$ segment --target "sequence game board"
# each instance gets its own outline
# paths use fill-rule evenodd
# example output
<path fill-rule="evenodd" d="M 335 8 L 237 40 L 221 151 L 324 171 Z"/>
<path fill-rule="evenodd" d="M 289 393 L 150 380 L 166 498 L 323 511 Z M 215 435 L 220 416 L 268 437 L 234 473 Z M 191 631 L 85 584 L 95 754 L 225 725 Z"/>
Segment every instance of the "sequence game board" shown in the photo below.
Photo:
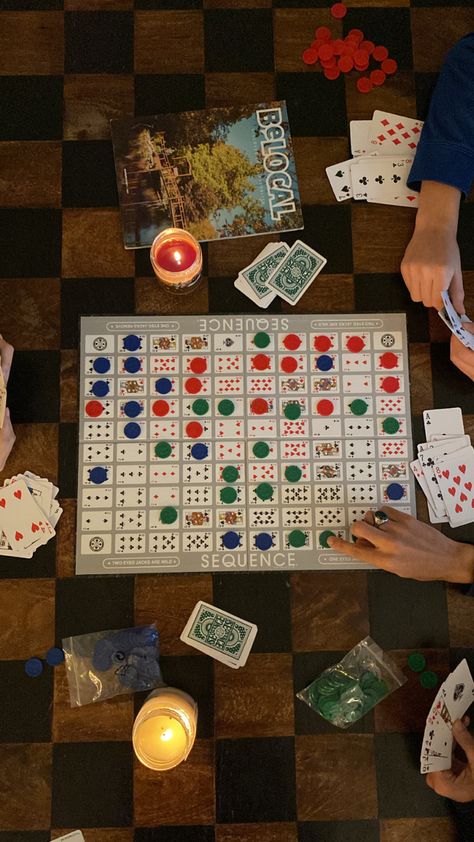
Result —
<path fill-rule="evenodd" d="M 409 467 L 412 454 L 406 324 L 403 314 L 380 314 L 358 317 L 354 315 L 220 316 L 82 318 L 77 546 L 77 574 L 350 568 L 358 563 L 329 549 L 326 542 L 330 532 L 348 538 L 352 522 L 385 502 L 415 514 L 413 481 Z"/>

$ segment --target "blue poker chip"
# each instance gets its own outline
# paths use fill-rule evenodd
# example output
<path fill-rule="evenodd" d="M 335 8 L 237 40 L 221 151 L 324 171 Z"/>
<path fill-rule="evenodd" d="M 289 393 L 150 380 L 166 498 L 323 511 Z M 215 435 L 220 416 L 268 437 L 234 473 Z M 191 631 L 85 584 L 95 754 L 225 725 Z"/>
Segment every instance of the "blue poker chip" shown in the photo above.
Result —
<path fill-rule="evenodd" d="M 102 467 L 98 466 L 88 470 L 89 478 L 92 483 L 100 485 L 107 480 L 108 472 L 107 468 Z"/>
<path fill-rule="evenodd" d="M 140 370 L 141 366 L 140 360 L 135 357 L 129 357 L 125 359 L 123 364 L 125 371 L 131 374 L 135 374 Z"/>
<path fill-rule="evenodd" d="M 328 355 L 322 355 L 317 358 L 316 363 L 316 367 L 321 371 L 330 371 L 333 367 L 333 362 L 332 358 Z"/>
<path fill-rule="evenodd" d="M 46 659 L 47 663 L 51 666 L 57 666 L 63 663 L 65 657 L 64 652 L 61 648 L 57 647 L 53 647 L 48 650 L 46 655 Z"/>
<path fill-rule="evenodd" d="M 387 486 L 386 491 L 387 497 L 391 500 L 399 500 L 403 498 L 404 494 L 404 489 L 402 485 L 398 483 L 392 483 Z"/>
<path fill-rule="evenodd" d="M 44 668 L 41 660 L 36 657 L 32 657 L 25 662 L 24 670 L 26 674 L 30 677 L 37 677 L 42 674 Z"/>
<path fill-rule="evenodd" d="M 267 533 L 259 533 L 255 538 L 255 544 L 257 548 L 264 551 L 270 549 L 273 544 L 273 540 L 271 535 Z"/>
<path fill-rule="evenodd" d="M 92 392 L 95 397 L 104 397 L 108 394 L 110 389 L 109 385 L 106 381 L 102 381 L 98 380 L 98 381 L 94 382 L 91 389 Z"/>
<path fill-rule="evenodd" d="M 141 432 L 141 428 L 139 423 L 134 422 L 130 422 L 125 425 L 124 429 L 124 433 L 127 438 L 131 439 L 135 439 L 139 437 Z"/>
<path fill-rule="evenodd" d="M 123 410 L 125 415 L 130 418 L 134 418 L 141 414 L 142 408 L 139 402 L 135 401 L 129 401 L 124 405 Z"/>
<path fill-rule="evenodd" d="M 160 394 L 164 395 L 169 393 L 172 388 L 172 383 L 170 379 L 164 377 L 159 379 L 155 383 L 155 391 Z"/>
<path fill-rule="evenodd" d="M 229 531 L 222 536 L 222 540 L 223 546 L 227 549 L 235 549 L 239 546 L 240 542 L 240 537 L 237 533 L 233 531 Z"/>
<path fill-rule="evenodd" d="M 105 357 L 99 357 L 94 360 L 93 364 L 93 368 L 95 372 L 99 374 L 103 374 L 107 373 L 110 369 L 111 364 L 109 359 Z"/>
<path fill-rule="evenodd" d="M 98 640 L 95 645 L 91 663 L 96 671 L 103 672 L 107 671 L 112 665 L 112 658 L 117 648 L 116 646 L 110 638 L 105 637 Z"/>
<path fill-rule="evenodd" d="M 141 348 L 141 340 L 139 336 L 131 334 L 127 336 L 123 339 L 123 345 L 124 349 L 128 351 L 133 352 Z"/>
<path fill-rule="evenodd" d="M 203 443 L 195 443 L 191 448 L 191 455 L 194 459 L 198 460 L 202 460 L 208 457 L 208 446 Z"/>

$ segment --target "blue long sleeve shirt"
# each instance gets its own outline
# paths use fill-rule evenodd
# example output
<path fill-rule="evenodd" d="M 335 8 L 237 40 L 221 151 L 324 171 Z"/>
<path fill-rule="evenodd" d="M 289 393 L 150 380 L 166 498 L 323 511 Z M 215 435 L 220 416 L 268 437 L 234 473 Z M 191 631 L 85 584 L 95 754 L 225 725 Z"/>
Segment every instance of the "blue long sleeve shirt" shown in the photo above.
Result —
<path fill-rule="evenodd" d="M 458 188 L 465 196 L 469 193 L 474 177 L 474 32 L 457 42 L 448 54 L 442 69 L 431 100 L 428 117 L 424 125 L 408 180 L 408 184 L 412 189 L 420 190 L 422 180 L 430 180 L 440 182 Z"/>

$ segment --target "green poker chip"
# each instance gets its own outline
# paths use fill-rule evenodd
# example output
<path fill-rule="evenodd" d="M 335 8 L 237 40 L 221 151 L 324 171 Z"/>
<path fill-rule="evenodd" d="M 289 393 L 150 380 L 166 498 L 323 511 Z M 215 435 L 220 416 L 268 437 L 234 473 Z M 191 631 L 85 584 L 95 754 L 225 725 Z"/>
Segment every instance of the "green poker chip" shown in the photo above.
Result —
<path fill-rule="evenodd" d="M 368 404 L 362 399 L 356 399 L 350 403 L 350 409 L 353 414 L 357 416 L 362 416 L 367 412 L 368 408 Z"/>
<path fill-rule="evenodd" d="M 253 446 L 252 450 L 255 457 L 260 458 L 265 458 L 269 455 L 270 451 L 270 447 L 267 442 L 260 441 L 262 442 L 256 442 Z"/>
<path fill-rule="evenodd" d="M 202 399 L 197 399 L 193 402 L 192 406 L 192 410 L 196 415 L 201 416 L 205 415 L 209 410 L 209 404 L 207 400 L 200 398 Z"/>
<path fill-rule="evenodd" d="M 165 507 L 161 510 L 160 515 L 160 521 L 164 524 L 171 524 L 175 522 L 178 518 L 178 514 L 177 510 L 173 507 L 169 506 L 170 507 Z"/>
<path fill-rule="evenodd" d="M 295 420 L 299 418 L 301 414 L 301 408 L 299 404 L 295 402 L 291 402 L 285 406 L 284 410 L 284 414 L 287 419 L 291 420 Z"/>
<path fill-rule="evenodd" d="M 229 465 L 223 469 L 222 474 L 222 478 L 225 482 L 232 483 L 236 481 L 239 477 L 239 471 L 235 466 Z"/>
<path fill-rule="evenodd" d="M 229 487 L 221 488 L 220 493 L 220 502 L 227 504 L 231 504 L 235 502 L 238 495 L 237 490 L 233 487 Z"/>
<path fill-rule="evenodd" d="M 320 534 L 319 539 L 320 546 L 326 549 L 330 548 L 327 542 L 328 538 L 332 537 L 333 535 L 335 538 L 335 534 L 333 531 L 329 530 L 325 530 Z"/>
<path fill-rule="evenodd" d="M 165 441 L 161 441 L 156 444 L 154 449 L 155 455 L 159 458 L 166 458 L 170 456 L 172 452 L 172 447 L 170 443 Z"/>
<path fill-rule="evenodd" d="M 222 399 L 218 404 L 218 411 L 221 415 L 226 416 L 232 415 L 235 409 L 235 405 L 233 401 L 229 399 Z"/>
<path fill-rule="evenodd" d="M 426 660 L 423 654 L 416 652 L 414 652 L 409 655 L 408 660 L 408 665 L 411 670 L 415 672 L 422 672 L 425 668 L 426 664 Z"/>
<path fill-rule="evenodd" d="M 438 682 L 438 677 L 436 673 L 432 671 L 425 671 L 420 674 L 419 679 L 421 686 L 425 689 L 432 689 L 437 686 Z"/>
<path fill-rule="evenodd" d="M 291 531 L 288 535 L 288 542 L 292 548 L 300 548 L 305 545 L 306 541 L 306 537 L 305 533 L 301 530 L 295 530 Z"/>
<path fill-rule="evenodd" d="M 255 488 L 255 493 L 258 498 L 262 500 L 267 500 L 272 498 L 274 493 L 273 487 L 268 483 L 261 483 Z"/>
<path fill-rule="evenodd" d="M 396 418 L 392 417 L 388 417 L 383 420 L 382 426 L 385 433 L 390 434 L 395 434 L 399 430 L 400 424 Z"/>
<path fill-rule="evenodd" d="M 254 343 L 256 347 L 261 348 L 266 348 L 270 343 L 270 335 L 265 332 L 258 332 L 254 337 Z"/>
<path fill-rule="evenodd" d="M 297 482 L 301 479 L 302 473 L 301 469 L 297 466 L 293 465 L 288 465 L 285 470 L 285 477 L 288 482 Z"/>

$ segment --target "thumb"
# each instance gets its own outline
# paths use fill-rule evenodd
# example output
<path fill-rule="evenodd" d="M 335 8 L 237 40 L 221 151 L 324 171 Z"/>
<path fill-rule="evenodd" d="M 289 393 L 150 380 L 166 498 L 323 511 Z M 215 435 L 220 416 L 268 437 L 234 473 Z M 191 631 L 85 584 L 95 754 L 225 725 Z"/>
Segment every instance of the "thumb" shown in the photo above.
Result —
<path fill-rule="evenodd" d="M 474 767 L 474 739 L 464 725 L 461 720 L 456 720 L 453 725 L 453 733 L 457 742 L 465 752 L 469 765 Z"/>
<path fill-rule="evenodd" d="M 452 279 L 449 290 L 451 300 L 458 314 L 461 315 L 465 313 L 464 302 L 464 294 L 462 273 L 460 268 L 457 268 Z"/>
<path fill-rule="evenodd" d="M 474 323 L 470 322 L 462 322 L 462 326 L 464 329 L 472 334 L 474 334 Z"/>

